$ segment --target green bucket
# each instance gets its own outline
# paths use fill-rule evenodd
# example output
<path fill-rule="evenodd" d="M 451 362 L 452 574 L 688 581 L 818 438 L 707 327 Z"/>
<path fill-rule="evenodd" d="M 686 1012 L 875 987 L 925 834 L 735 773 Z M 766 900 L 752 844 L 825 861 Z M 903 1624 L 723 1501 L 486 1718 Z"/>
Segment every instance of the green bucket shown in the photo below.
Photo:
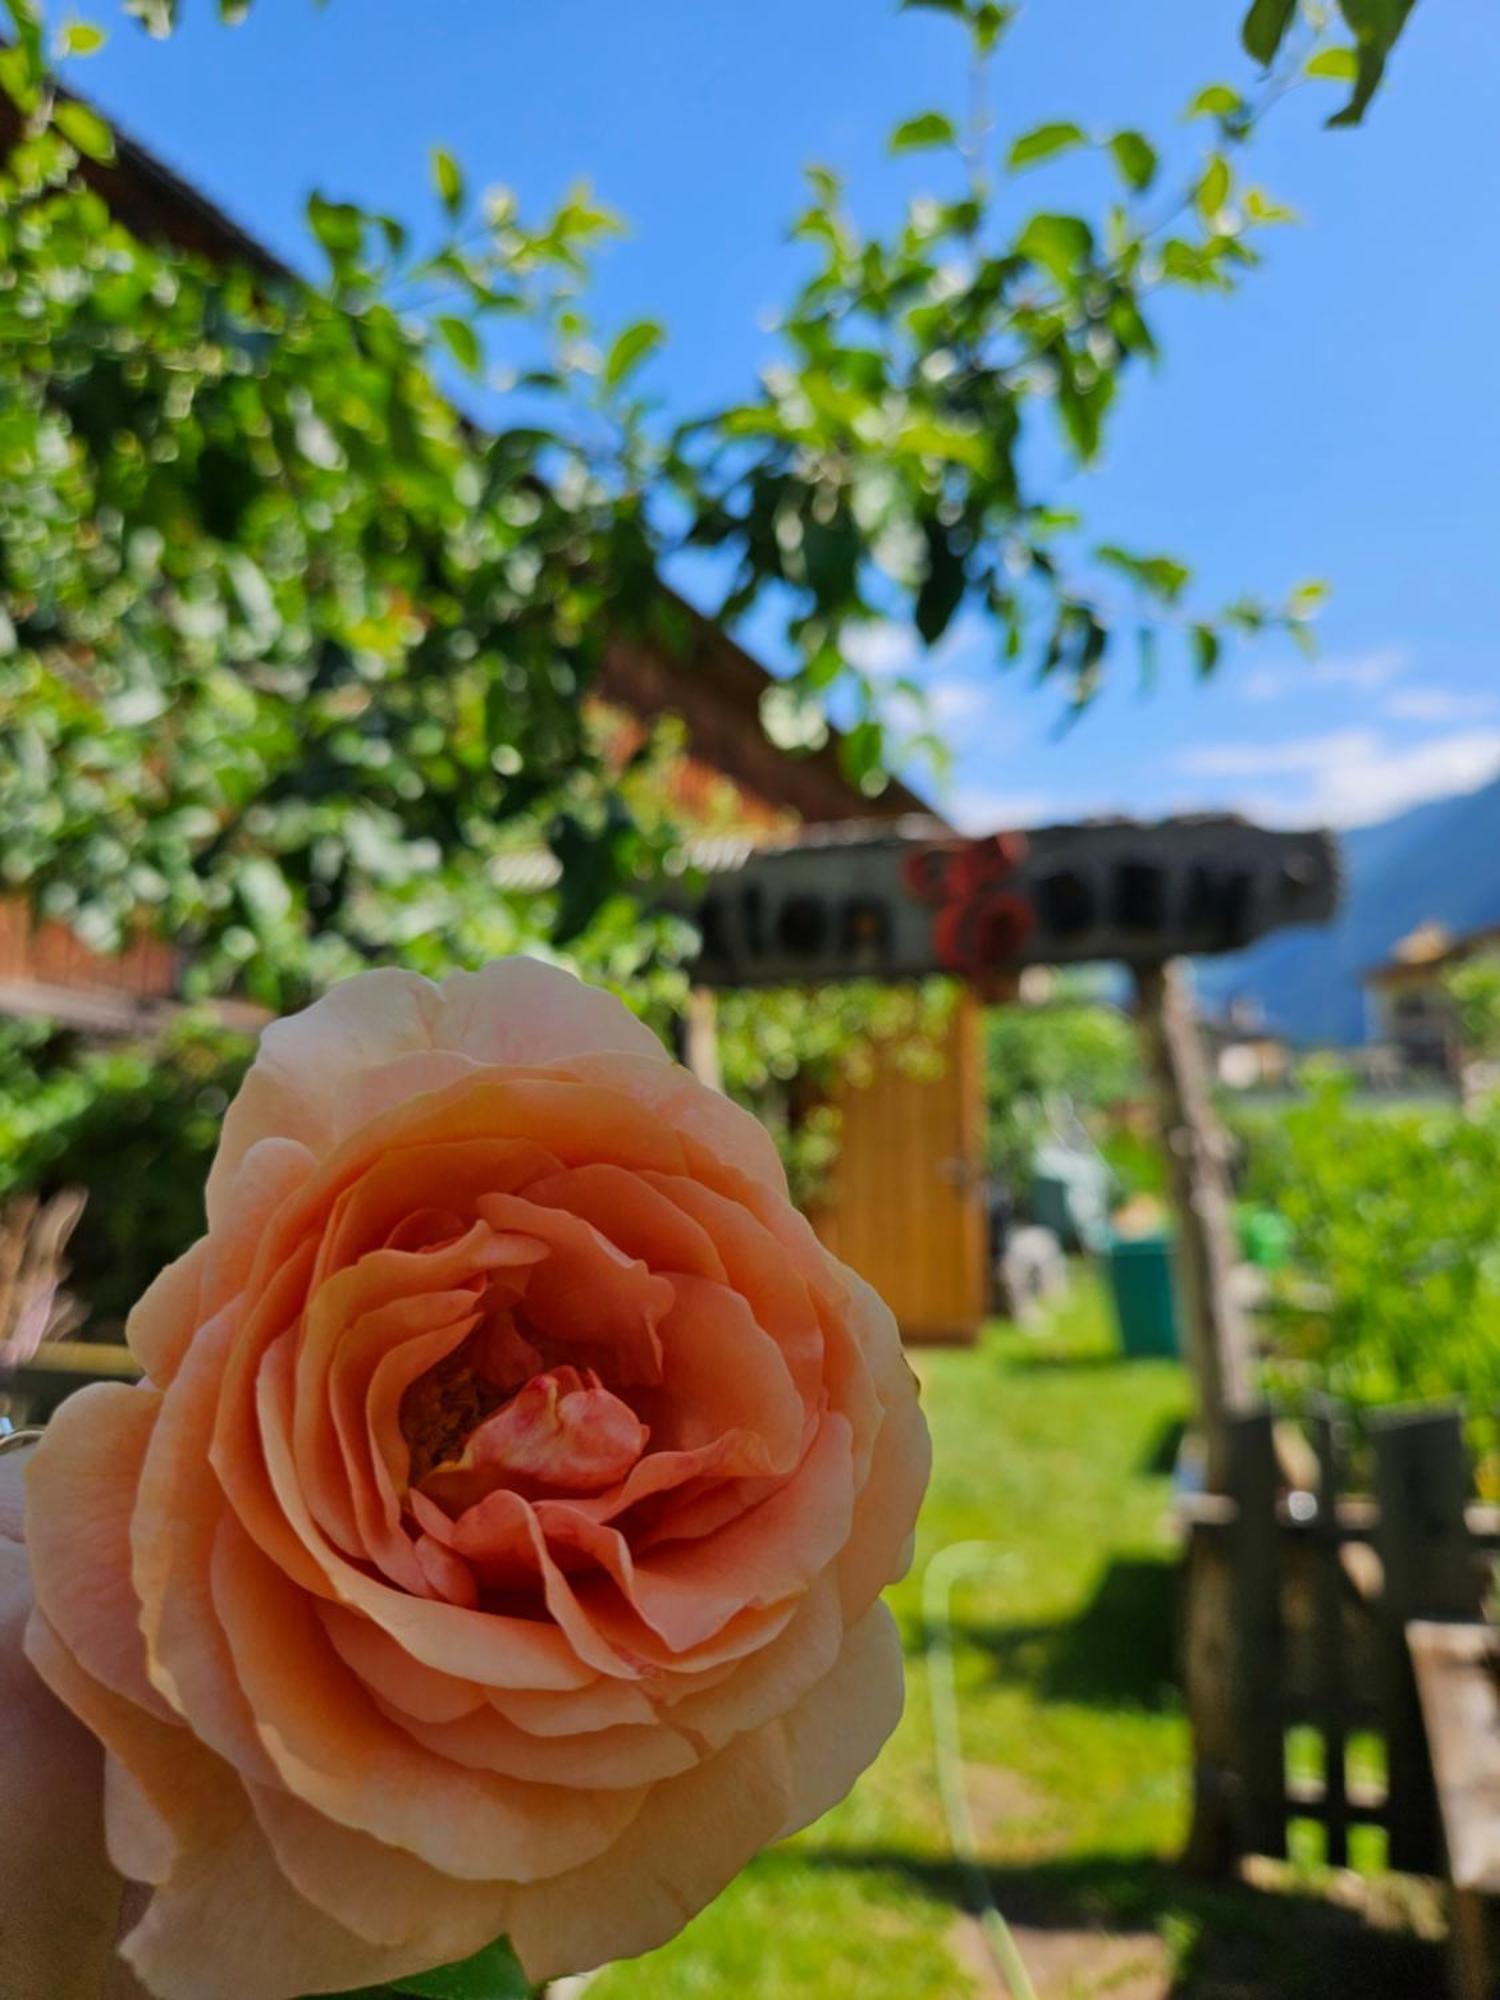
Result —
<path fill-rule="evenodd" d="M 1175 1357 L 1180 1353 L 1178 1321 L 1171 1265 L 1171 1239 L 1164 1233 L 1112 1238 L 1106 1256 L 1122 1354 L 1130 1358 Z"/>

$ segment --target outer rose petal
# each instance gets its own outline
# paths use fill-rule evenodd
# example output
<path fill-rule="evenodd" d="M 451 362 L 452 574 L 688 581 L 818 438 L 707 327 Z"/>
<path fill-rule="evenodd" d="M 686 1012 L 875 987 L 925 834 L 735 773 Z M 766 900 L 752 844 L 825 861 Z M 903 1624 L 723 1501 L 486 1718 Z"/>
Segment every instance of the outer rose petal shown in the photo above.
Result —
<path fill-rule="evenodd" d="M 453 975 L 439 986 L 415 974 L 384 968 L 336 986 L 313 1006 L 265 1030 L 259 1056 L 228 1113 L 206 1192 L 210 1227 L 218 1228 L 227 1214 L 226 1197 L 246 1152 L 258 1140 L 275 1135 L 296 1139 L 320 1157 L 347 1134 L 357 1078 L 405 1056 L 447 1051 L 479 1064 L 529 1067 L 552 1063 L 586 1051 L 617 1050 L 670 1068 L 660 1042 L 618 1002 L 561 969 L 521 956 L 489 965 L 478 973 Z"/>
<path fill-rule="evenodd" d="M 883 1589 L 904 1573 L 910 1564 L 913 1527 L 931 1469 L 931 1442 L 892 1314 L 871 1286 L 842 1266 L 855 1305 L 855 1322 L 884 1408 L 885 1418 L 877 1435 L 868 1475 L 857 1501 L 852 1532 L 837 1564 L 847 1619 L 859 1619 Z"/>
<path fill-rule="evenodd" d="M 603 1856 L 579 1869 L 529 1888 L 517 1894 L 508 1937 L 529 1978 L 537 1983 L 616 1958 L 636 1956 L 670 1939 L 762 1848 L 781 1833 L 796 1792 L 781 1724 L 741 1738 L 688 1774 L 655 1787 L 636 1827 Z"/>
<path fill-rule="evenodd" d="M 22 1452 L 0 1459 L 0 1802 L 0 1985 L 15 2000 L 45 2000 L 46 1995 L 109 1995 L 115 2000 L 140 1993 L 133 1981 L 109 1984 L 122 1885 L 105 1854 L 100 1818 L 101 1756 L 97 1742 L 37 1677 L 21 1650 L 22 1630 L 30 1609 L 31 1585 L 21 1528 Z"/>
<path fill-rule="evenodd" d="M 873 1760 L 900 1720 L 904 1696 L 902 1650 L 895 1622 L 884 1604 L 875 1604 L 849 1633 L 834 1670 L 783 1721 L 793 1779 L 792 1800 L 780 1835 L 785 1838 L 807 1826 L 841 1800 Z"/>
<path fill-rule="evenodd" d="M 47 1453 L 33 1455 L 28 1477 L 31 1556 L 38 1606 L 62 1642 L 91 1676 L 132 1702 L 170 1720 L 171 1712 L 149 1682 L 130 1574 L 129 1520 L 161 1398 L 157 1390 L 102 1382 L 87 1387 L 66 1401 L 53 1419 Z"/>

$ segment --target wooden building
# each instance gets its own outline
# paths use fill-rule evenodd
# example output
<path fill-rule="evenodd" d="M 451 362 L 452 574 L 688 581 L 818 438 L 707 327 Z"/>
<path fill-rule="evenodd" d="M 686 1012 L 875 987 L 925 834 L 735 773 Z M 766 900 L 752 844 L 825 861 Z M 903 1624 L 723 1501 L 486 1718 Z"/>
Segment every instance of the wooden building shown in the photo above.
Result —
<path fill-rule="evenodd" d="M 1427 922 L 1398 941 L 1389 960 L 1364 974 L 1372 1040 L 1396 1053 L 1408 1069 L 1458 1080 L 1466 1058 L 1458 1009 L 1447 984 L 1455 969 L 1476 958 L 1500 955 L 1500 925 L 1455 936 L 1440 924 Z"/>
<path fill-rule="evenodd" d="M 881 1290 L 912 1340 L 973 1339 L 988 1304 L 982 1183 L 984 1099 L 977 1003 L 966 992 L 954 1010 L 940 1077 L 913 1078 L 891 1054 L 880 1058 L 870 1083 L 841 1091 L 844 1150 L 818 1224 L 828 1244 Z M 684 806 L 731 785 L 736 818 L 751 830 L 925 813 L 931 809 L 898 781 L 873 802 L 851 785 L 840 769 L 837 734 L 812 753 L 792 757 L 772 746 L 760 724 L 760 701 L 772 679 L 765 668 L 713 622 L 676 600 L 687 642 L 676 651 L 623 635 L 605 651 L 600 699 L 637 728 L 665 714 L 681 719 L 687 747 L 680 778 Z M 171 945 L 144 939 L 119 958 L 101 958 L 59 925 L 34 921 L 21 900 L 0 901 L 0 1012 L 56 1018 L 89 1034 L 148 1031 L 177 993 L 183 967 Z M 215 260 L 247 264 L 272 279 L 289 276 L 279 261 L 202 194 L 131 139 L 118 133 L 114 164 L 81 163 L 83 173 L 122 221 L 139 234 Z M 0 93 L 0 147 L 13 135 L 15 113 Z"/>

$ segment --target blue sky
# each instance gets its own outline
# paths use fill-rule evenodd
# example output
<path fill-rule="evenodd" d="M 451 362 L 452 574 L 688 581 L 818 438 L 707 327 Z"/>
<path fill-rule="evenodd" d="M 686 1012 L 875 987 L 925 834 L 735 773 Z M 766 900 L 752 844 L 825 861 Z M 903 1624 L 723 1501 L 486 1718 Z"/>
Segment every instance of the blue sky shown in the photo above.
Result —
<path fill-rule="evenodd" d="M 1078 726 L 1059 736 L 1056 698 L 994 668 L 986 633 L 965 621 L 931 662 L 939 714 L 959 749 L 947 804 L 974 827 L 1104 811 L 1237 805 L 1278 821 L 1356 824 L 1485 780 L 1500 768 L 1500 558 L 1494 490 L 1500 443 L 1492 338 L 1500 313 L 1500 128 L 1492 104 L 1498 36 L 1491 0 L 1420 0 L 1387 88 L 1360 132 L 1324 132 L 1328 96 L 1308 91 L 1282 109 L 1255 150 L 1254 178 L 1297 208 L 1303 223 L 1267 238 L 1269 264 L 1233 300 L 1176 300 L 1162 318 L 1165 367 L 1130 383 L 1104 469 L 1069 485 L 1104 533 L 1191 560 L 1206 599 L 1326 577 L 1334 587 L 1315 663 L 1275 640 L 1241 648 L 1207 687 L 1174 665 L 1144 697 L 1128 671 Z M 961 98 L 961 40 L 937 15 L 896 12 L 892 0 L 371 0 L 262 0 L 238 30 L 219 27 L 206 0 L 187 0 L 188 25 L 166 45 L 123 25 L 77 78 L 120 122 L 286 255 L 303 257 L 302 204 L 312 187 L 418 218 L 429 212 L 428 148 L 448 145 L 476 182 L 505 181 L 538 207 L 581 175 L 632 221 L 632 237 L 608 254 L 599 295 L 606 316 L 660 315 L 672 332 L 651 384 L 682 413 L 741 391 L 773 351 L 765 320 L 800 268 L 783 234 L 808 159 L 845 169 L 869 213 L 891 212 L 914 172 L 885 158 L 884 137 L 898 117 Z M 1201 130 L 1180 125 L 1181 105 L 1207 79 L 1244 80 L 1235 0 L 1034 0 L 1002 52 L 995 87 L 1002 134 L 1057 116 L 1168 135 L 1185 163 Z M 1018 182 L 1018 202 L 1065 200 L 1088 164 Z M 912 649 L 900 631 L 867 634 L 869 664 L 904 671 Z"/>

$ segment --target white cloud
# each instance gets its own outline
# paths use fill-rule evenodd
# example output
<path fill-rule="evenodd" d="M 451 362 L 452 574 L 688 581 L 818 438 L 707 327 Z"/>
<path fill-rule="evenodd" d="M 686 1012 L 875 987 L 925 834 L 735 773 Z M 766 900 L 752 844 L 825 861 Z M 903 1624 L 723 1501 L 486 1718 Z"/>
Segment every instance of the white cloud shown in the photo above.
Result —
<path fill-rule="evenodd" d="M 953 665 L 964 654 L 984 648 L 988 637 L 990 658 L 994 658 L 995 642 L 982 618 L 975 612 L 962 612 L 932 649 L 926 648 L 914 627 L 897 621 L 873 620 L 844 628 L 842 650 L 848 664 L 878 680 L 907 675 L 926 682 Z"/>
<path fill-rule="evenodd" d="M 1335 654 L 1281 667 L 1257 669 L 1245 676 L 1238 686 L 1242 698 L 1254 702 L 1281 700 L 1315 688 L 1337 687 L 1370 693 L 1399 677 L 1409 663 L 1409 653 L 1400 646 L 1388 646 L 1358 653 Z"/>
<path fill-rule="evenodd" d="M 1291 780 L 1274 793 L 1253 788 L 1234 802 L 1258 818 L 1281 823 L 1323 823 L 1350 827 L 1379 820 L 1426 801 L 1474 789 L 1500 773 L 1500 727 L 1454 732 L 1416 744 L 1393 744 L 1374 729 L 1349 729 L 1262 745 L 1231 743 L 1199 746 L 1180 755 L 1178 768 L 1199 778 Z"/>
<path fill-rule="evenodd" d="M 1395 720 L 1438 723 L 1474 720 L 1493 714 L 1500 705 L 1494 696 L 1481 693 L 1465 693 L 1435 688 L 1413 689 L 1393 693 L 1384 704 L 1384 714 Z"/>
<path fill-rule="evenodd" d="M 963 833 L 981 834 L 1036 825 L 1058 817 L 1061 808 L 1051 795 L 1041 791 L 1010 792 L 973 785 L 959 786 L 946 804 L 947 815 Z"/>

